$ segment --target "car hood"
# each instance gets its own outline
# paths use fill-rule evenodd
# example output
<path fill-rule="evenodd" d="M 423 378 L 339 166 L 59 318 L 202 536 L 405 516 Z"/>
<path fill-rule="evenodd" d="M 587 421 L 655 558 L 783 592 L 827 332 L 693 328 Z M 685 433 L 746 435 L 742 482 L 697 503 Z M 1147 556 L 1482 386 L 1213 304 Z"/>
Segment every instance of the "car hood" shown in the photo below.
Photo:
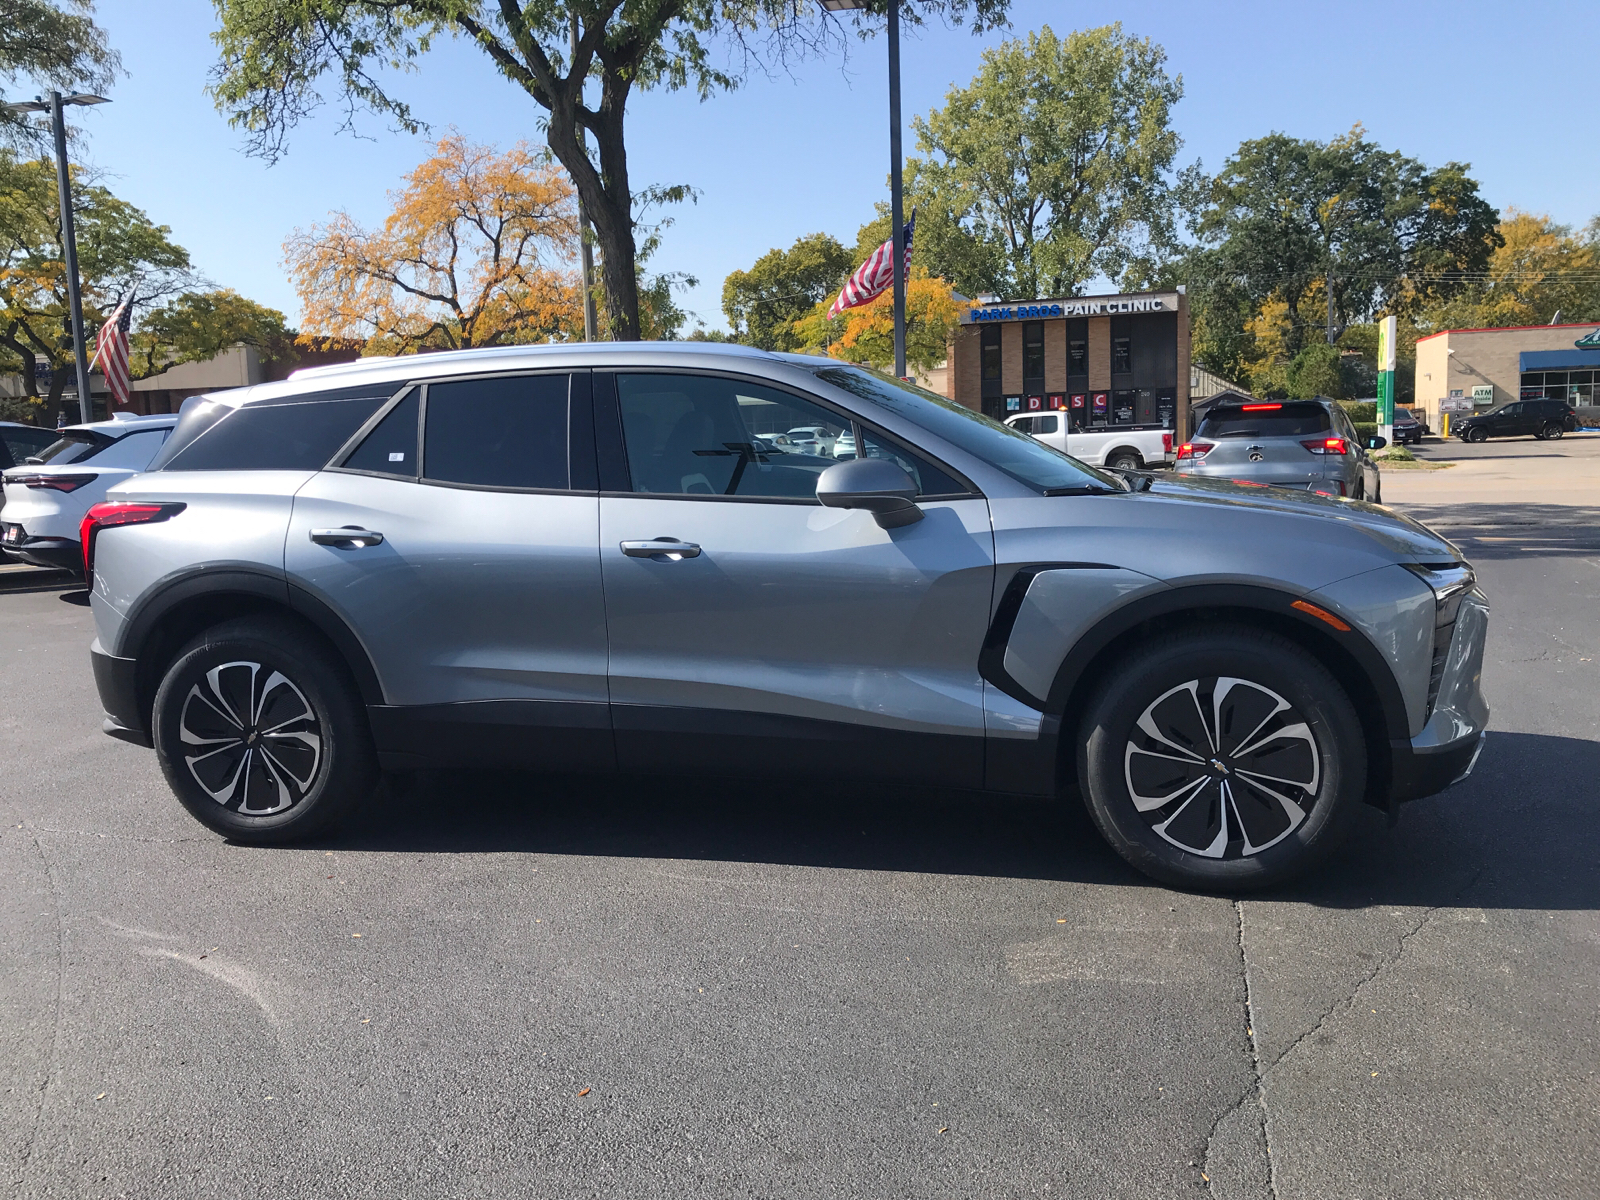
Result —
<path fill-rule="evenodd" d="M 1423 524 L 1391 509 L 1362 501 L 1330 497 L 1302 490 L 1240 483 L 1197 476 L 1183 476 L 1164 479 L 1156 478 L 1146 495 L 1174 502 L 1216 506 L 1225 510 L 1282 513 L 1286 518 L 1334 520 L 1373 540 L 1401 559 L 1422 562 L 1437 562 L 1464 558 L 1453 544 Z"/>

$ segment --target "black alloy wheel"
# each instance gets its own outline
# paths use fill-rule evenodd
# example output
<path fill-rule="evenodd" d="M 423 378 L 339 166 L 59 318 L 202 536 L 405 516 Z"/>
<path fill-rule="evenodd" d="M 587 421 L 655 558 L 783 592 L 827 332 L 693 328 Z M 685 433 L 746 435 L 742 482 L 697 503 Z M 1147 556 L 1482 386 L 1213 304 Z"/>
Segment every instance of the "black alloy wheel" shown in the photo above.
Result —
<path fill-rule="evenodd" d="M 1564 428 L 1561 424 L 1555 423 L 1550 423 L 1545 426 L 1542 432 L 1542 437 L 1546 440 L 1554 440 L 1562 438 L 1565 432 Z"/>
<path fill-rule="evenodd" d="M 1482 443 L 1487 441 L 1489 436 L 1486 430 L 1480 427 L 1473 427 L 1466 432 L 1465 441 L 1472 443 Z"/>
<path fill-rule="evenodd" d="M 236 840 L 266 843 L 287 841 L 323 828 L 371 791 L 376 779 L 376 763 L 365 715 L 347 672 L 317 645 L 315 635 L 284 620 L 257 617 L 230 621 L 204 633 L 181 652 L 165 674 L 154 703 L 153 735 L 163 772 L 179 800 L 201 823 Z"/>
<path fill-rule="evenodd" d="M 1080 787 L 1093 819 L 1110 844 L 1136 868 L 1167 883 L 1232 891 L 1269 886 L 1307 870 L 1341 840 L 1365 786 L 1366 754 L 1359 720 L 1337 681 L 1301 647 L 1278 635 L 1231 626 L 1170 636 L 1147 645 L 1124 662 L 1089 704 L 1079 768 Z"/>

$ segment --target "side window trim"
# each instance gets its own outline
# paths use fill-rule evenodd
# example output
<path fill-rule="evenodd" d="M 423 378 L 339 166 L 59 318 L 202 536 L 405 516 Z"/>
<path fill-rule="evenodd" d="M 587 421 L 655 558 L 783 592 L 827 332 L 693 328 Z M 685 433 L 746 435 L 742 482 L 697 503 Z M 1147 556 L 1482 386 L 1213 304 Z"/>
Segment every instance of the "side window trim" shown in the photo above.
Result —
<path fill-rule="evenodd" d="M 676 493 L 641 493 L 634 490 L 623 438 L 616 376 L 622 374 L 683 375 L 722 378 L 784 392 L 824 410 L 851 427 L 859 455 L 866 434 L 925 460 L 968 488 L 966 492 L 924 497 L 929 500 L 983 498 L 983 493 L 960 471 L 921 448 L 910 446 L 904 439 L 861 420 L 858 416 L 813 393 L 776 381 L 729 371 L 655 367 L 595 369 L 594 373 L 594 424 L 601 494 L 608 496 L 648 496 L 654 499 L 717 500 L 731 502 L 819 505 L 815 498 L 746 496 L 684 495 Z"/>

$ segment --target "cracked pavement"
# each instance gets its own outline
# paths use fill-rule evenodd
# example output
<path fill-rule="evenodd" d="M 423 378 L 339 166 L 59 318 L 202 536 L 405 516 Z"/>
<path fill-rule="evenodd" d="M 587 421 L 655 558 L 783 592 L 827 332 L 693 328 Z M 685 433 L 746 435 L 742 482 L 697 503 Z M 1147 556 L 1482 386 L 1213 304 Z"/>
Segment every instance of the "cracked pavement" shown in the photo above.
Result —
<path fill-rule="evenodd" d="M 1121 865 L 1077 813 L 990 798 L 850 787 L 817 763 L 779 763 L 759 786 L 440 775 L 384 790 L 347 831 L 311 846 L 265 851 L 227 845 L 194 825 L 168 795 L 150 753 L 102 737 L 87 660 L 88 612 L 39 576 L 0 571 L 0 1173 L 6 1197 L 408 1196 L 885 1196 L 1592 1197 L 1600 1193 L 1600 822 L 1600 538 L 1586 522 L 1554 522 L 1525 544 L 1483 502 L 1459 528 L 1495 607 L 1486 676 L 1494 729 L 1475 776 L 1454 791 L 1406 807 L 1395 830 L 1373 811 L 1329 869 L 1296 887 L 1235 902 L 1157 888 Z"/>

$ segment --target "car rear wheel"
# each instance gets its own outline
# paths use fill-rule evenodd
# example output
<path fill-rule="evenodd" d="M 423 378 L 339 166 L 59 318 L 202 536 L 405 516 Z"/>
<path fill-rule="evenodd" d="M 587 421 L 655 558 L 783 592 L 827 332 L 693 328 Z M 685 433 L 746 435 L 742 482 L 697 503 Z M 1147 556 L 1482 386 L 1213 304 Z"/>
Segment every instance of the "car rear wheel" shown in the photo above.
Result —
<path fill-rule="evenodd" d="M 326 828 L 372 791 L 377 779 L 376 758 L 361 701 L 345 669 L 312 645 L 303 630 L 268 616 L 230 620 L 203 633 L 179 653 L 158 687 L 153 713 L 153 738 L 164 775 L 180 802 L 204 825 L 234 840 L 263 844 L 287 842 Z"/>
<path fill-rule="evenodd" d="M 1144 465 L 1140 456 L 1130 452 L 1114 452 L 1108 459 L 1106 464 L 1109 468 L 1119 470 L 1142 470 Z"/>
<path fill-rule="evenodd" d="M 1311 655 L 1278 634 L 1224 626 L 1153 641 L 1122 662 L 1089 703 L 1078 765 L 1080 788 L 1093 819 L 1107 841 L 1134 867 L 1164 883 L 1227 891 L 1249 890 L 1282 882 L 1310 868 L 1340 842 L 1366 785 L 1366 747 L 1356 713 L 1337 681 Z"/>
<path fill-rule="evenodd" d="M 1474 443 L 1482 443 L 1488 441 L 1488 435 L 1487 431 L 1481 428 L 1473 428 L 1468 431 L 1465 438 L 1466 441 Z"/>
<path fill-rule="evenodd" d="M 1564 435 L 1565 429 L 1561 424 L 1555 423 L 1551 423 L 1546 425 L 1542 431 L 1541 435 L 1543 439 L 1548 440 L 1561 439 Z"/>

